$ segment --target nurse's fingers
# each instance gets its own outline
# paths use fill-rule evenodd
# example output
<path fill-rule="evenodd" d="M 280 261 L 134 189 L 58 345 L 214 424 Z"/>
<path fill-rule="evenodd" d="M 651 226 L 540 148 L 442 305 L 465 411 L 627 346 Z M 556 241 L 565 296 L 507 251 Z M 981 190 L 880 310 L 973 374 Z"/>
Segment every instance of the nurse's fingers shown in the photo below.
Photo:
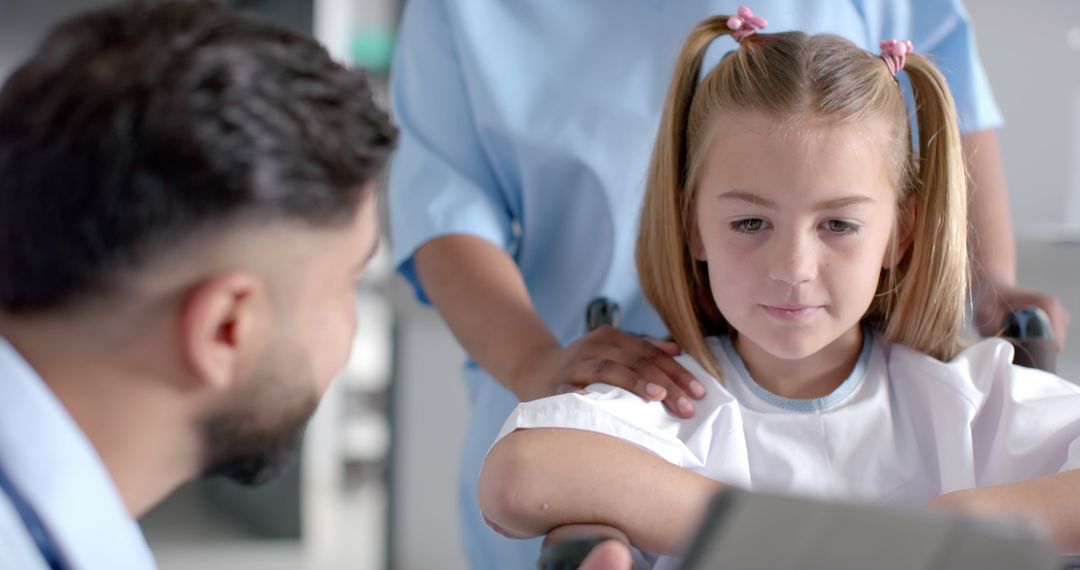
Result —
<path fill-rule="evenodd" d="M 1045 311 L 1050 320 L 1053 337 L 1058 352 L 1062 352 L 1065 346 L 1066 336 L 1070 320 L 1070 316 L 1068 312 L 1056 297 L 1044 293 L 1026 290 L 1020 290 L 1009 300 L 1010 306 L 1020 307 L 1035 306 Z"/>
<path fill-rule="evenodd" d="M 1070 315 L 1057 298 L 1046 295 L 1045 299 L 1037 300 L 1035 303 L 1046 311 L 1050 319 L 1056 345 L 1058 352 L 1063 352 L 1065 348 L 1066 337 L 1068 328 L 1070 321 Z"/>
<path fill-rule="evenodd" d="M 631 367 L 641 380 L 649 384 L 659 385 L 664 388 L 666 393 L 663 400 L 666 407 L 678 416 L 686 418 L 692 416 L 694 412 L 694 406 L 681 386 L 672 380 L 670 376 L 654 362 L 649 361 Z"/>
<path fill-rule="evenodd" d="M 635 357 L 635 353 L 624 350 L 610 352 L 606 356 L 582 361 L 570 377 L 570 383 L 579 386 L 600 382 L 620 387 L 632 392 L 646 400 L 663 401 L 672 412 L 681 417 L 690 417 L 694 411 L 693 405 L 680 387 L 676 384 L 656 366 L 652 365 L 647 358 Z"/>
<path fill-rule="evenodd" d="M 1057 319 L 1053 321 L 1056 333 L 1057 345 L 1059 352 L 1064 352 L 1065 348 L 1067 332 L 1070 320 L 1070 314 L 1062 307 L 1060 308 L 1061 314 Z"/>
<path fill-rule="evenodd" d="M 658 378 L 654 378 L 655 382 L 646 381 L 638 372 L 632 369 L 619 357 L 615 356 L 611 358 L 601 357 L 584 361 L 574 370 L 568 383 L 577 386 L 585 386 L 595 383 L 603 383 L 622 388 L 632 392 L 645 399 L 658 401 L 667 398 L 668 390 L 662 385 L 663 381 Z"/>
<path fill-rule="evenodd" d="M 586 392 L 584 387 L 576 385 L 563 383 L 559 385 L 556 389 L 554 393 L 557 395 L 574 392 L 572 393 L 585 394 Z"/>
<path fill-rule="evenodd" d="M 631 389 L 648 399 L 663 400 L 666 407 L 680 417 L 691 417 L 694 412 L 694 406 L 686 394 L 689 385 L 694 385 L 700 390 L 700 384 L 670 356 L 649 344 L 642 346 L 639 338 L 627 348 L 622 348 L 621 352 L 612 354 L 611 358 L 624 363 L 637 376 L 637 385 L 643 387 Z M 663 396 L 655 387 L 662 388 Z M 645 394 L 640 394 L 639 390 L 645 390 Z"/>
<path fill-rule="evenodd" d="M 610 326 L 603 326 L 591 332 L 580 340 L 573 349 L 577 355 L 569 378 L 563 378 L 564 382 L 579 386 L 602 382 L 622 387 L 648 400 L 663 401 L 670 410 L 681 417 L 690 417 L 693 413 L 694 407 L 687 395 L 694 398 L 704 397 L 703 385 L 673 358 L 672 353 L 681 353 L 681 349 L 673 342 L 647 338 L 627 333 Z"/>
<path fill-rule="evenodd" d="M 994 336 L 1001 332 L 1001 324 L 1007 315 L 1015 309 L 1036 306 L 1046 312 L 1049 318 L 1055 343 L 1059 352 L 1064 350 L 1070 319 L 1069 313 L 1055 296 L 1034 290 L 1017 287 L 999 287 L 990 294 L 984 295 L 982 299 L 977 300 L 975 323 L 980 333 L 987 336 Z"/>
<path fill-rule="evenodd" d="M 680 392 L 684 392 L 694 398 L 699 399 L 705 395 L 704 387 L 694 376 L 673 358 L 682 352 L 680 347 L 675 342 L 641 337 L 629 337 L 622 347 L 630 351 L 636 356 L 647 358 L 648 363 L 658 367 L 665 376 L 671 380 L 678 388 Z M 647 345 L 642 345 L 640 341 L 644 341 Z M 648 348 L 650 346 L 657 350 Z"/>
<path fill-rule="evenodd" d="M 673 341 L 648 337 L 640 337 L 644 340 L 671 356 L 679 356 L 682 352 L 681 347 Z"/>
<path fill-rule="evenodd" d="M 691 373 L 678 362 L 672 358 L 657 358 L 652 361 L 658 367 L 693 398 L 698 399 L 704 397 L 705 393 L 704 385 Z"/>

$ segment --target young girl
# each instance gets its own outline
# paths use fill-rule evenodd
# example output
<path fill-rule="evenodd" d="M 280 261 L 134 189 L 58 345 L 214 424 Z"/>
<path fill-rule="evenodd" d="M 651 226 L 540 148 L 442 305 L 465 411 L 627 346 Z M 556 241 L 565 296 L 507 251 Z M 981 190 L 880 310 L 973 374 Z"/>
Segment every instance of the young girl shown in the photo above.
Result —
<path fill-rule="evenodd" d="M 693 418 L 682 419 L 626 391 L 605 385 L 520 404 L 489 453 L 481 478 L 479 500 L 491 525 L 511 537 L 530 537 L 588 523 L 656 554 L 675 554 L 686 545 L 713 494 L 727 485 L 753 490 L 912 505 L 938 504 L 976 514 L 1025 516 L 1043 523 L 1063 550 L 1080 549 L 1080 462 L 1080 389 L 1052 374 L 1012 366 L 1010 345 L 992 338 L 963 349 L 959 340 L 968 296 L 966 189 L 955 109 L 944 79 L 927 58 L 909 54 L 909 42 L 884 42 L 882 55 L 871 54 L 838 37 L 797 33 L 753 34 L 765 22 L 745 12 L 740 17 L 708 19 L 697 26 L 684 44 L 669 92 L 650 169 L 637 252 L 641 286 L 686 354 L 679 361 L 699 379 L 712 378 Z M 730 33 L 740 44 L 700 80 L 703 55 L 713 39 Z M 918 133 L 913 149 L 908 112 L 897 74 L 906 73 L 913 92 Z"/>

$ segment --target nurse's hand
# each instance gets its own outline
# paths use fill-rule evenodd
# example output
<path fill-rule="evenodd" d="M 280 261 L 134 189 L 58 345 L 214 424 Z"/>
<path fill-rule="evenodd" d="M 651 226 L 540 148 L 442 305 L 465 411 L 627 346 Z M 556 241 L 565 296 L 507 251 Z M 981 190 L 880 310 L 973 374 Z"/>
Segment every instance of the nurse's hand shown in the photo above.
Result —
<path fill-rule="evenodd" d="M 1070 319 L 1070 315 L 1058 299 L 1046 293 L 1012 286 L 997 286 L 995 287 L 983 287 L 974 297 L 975 311 L 974 322 L 980 333 L 985 336 L 997 336 L 1001 331 L 1005 317 L 1013 310 L 1034 306 L 1041 308 L 1049 316 L 1055 343 L 1059 352 L 1064 350 L 1066 335 Z"/>
<path fill-rule="evenodd" d="M 704 386 L 673 358 L 682 352 L 674 342 L 646 338 L 626 333 L 610 326 L 602 326 L 586 334 L 565 348 L 543 352 L 529 362 L 522 362 L 514 379 L 515 392 L 528 400 L 581 389 L 592 383 L 605 383 L 626 389 L 648 400 L 661 401 L 674 413 L 681 417 L 689 417 L 695 412 L 690 398 L 700 399 L 705 393 Z"/>

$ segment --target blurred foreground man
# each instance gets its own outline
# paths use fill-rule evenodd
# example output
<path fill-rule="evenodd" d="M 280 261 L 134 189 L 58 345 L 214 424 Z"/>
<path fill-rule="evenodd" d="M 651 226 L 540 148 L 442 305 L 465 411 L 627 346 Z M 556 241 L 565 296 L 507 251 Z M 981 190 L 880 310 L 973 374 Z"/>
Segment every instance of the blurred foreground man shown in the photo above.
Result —
<path fill-rule="evenodd" d="M 216 473 L 250 484 L 272 477 L 295 451 L 304 426 L 347 357 L 356 325 L 355 284 L 377 244 L 374 180 L 394 146 L 396 131 L 374 103 L 365 75 L 340 67 L 315 42 L 207 2 L 169 2 L 123 6 L 80 15 L 60 25 L 0 90 L 0 569 L 153 569 L 154 561 L 135 520 L 186 480 Z"/>

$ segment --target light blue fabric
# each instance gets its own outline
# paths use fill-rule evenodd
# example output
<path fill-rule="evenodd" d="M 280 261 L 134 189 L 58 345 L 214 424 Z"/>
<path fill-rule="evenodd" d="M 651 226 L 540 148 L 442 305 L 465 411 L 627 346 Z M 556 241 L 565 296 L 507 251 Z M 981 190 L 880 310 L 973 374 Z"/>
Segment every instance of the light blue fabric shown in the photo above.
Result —
<path fill-rule="evenodd" d="M 801 399 L 783 397 L 772 393 L 758 383 L 749 372 L 744 361 L 735 348 L 732 338 L 726 334 L 720 338 L 720 343 L 729 361 L 738 372 L 743 382 L 756 397 L 773 406 L 796 413 L 813 413 L 827 411 L 842 404 L 864 381 L 871 356 L 873 344 L 873 333 L 868 329 L 864 329 L 862 347 L 855 367 L 845 380 L 830 393 L 821 397 Z"/>
<path fill-rule="evenodd" d="M 68 569 L 152 570 L 156 567 L 150 550 L 135 520 L 129 515 L 113 482 L 91 443 L 42 379 L 6 340 L 0 337 L 0 466 L 25 503 L 32 508 L 57 548 Z M 0 569 L 47 570 L 41 554 L 9 498 L 0 492 Z"/>
<path fill-rule="evenodd" d="M 412 259 L 417 248 L 432 239 L 449 234 L 468 234 L 487 239 L 513 256 L 521 270 L 540 316 L 563 343 L 584 333 L 584 309 L 591 299 L 603 295 L 620 303 L 624 329 L 661 336 L 665 328 L 640 293 L 634 269 L 633 250 L 646 169 L 672 68 L 684 37 L 703 17 L 734 12 L 739 2 L 644 0 L 411 0 L 406 3 L 392 73 L 391 97 L 402 138 L 390 172 L 390 214 L 395 266 L 415 287 L 419 299 L 428 300 L 418 285 Z M 754 12 L 770 20 L 769 31 L 795 30 L 842 35 L 876 52 L 880 39 L 910 37 L 919 52 L 931 54 L 949 77 L 965 129 L 997 128 L 1002 121 L 976 56 L 966 13 L 957 2 L 937 0 L 886 2 L 863 0 L 816 2 L 764 0 L 751 3 Z M 539 543 L 504 540 L 485 526 L 475 502 L 476 479 L 483 456 L 515 403 L 513 396 L 483 372 L 471 366 L 465 371 L 472 410 L 463 456 L 461 493 L 462 527 L 466 551 L 473 568 L 533 568 Z"/>

